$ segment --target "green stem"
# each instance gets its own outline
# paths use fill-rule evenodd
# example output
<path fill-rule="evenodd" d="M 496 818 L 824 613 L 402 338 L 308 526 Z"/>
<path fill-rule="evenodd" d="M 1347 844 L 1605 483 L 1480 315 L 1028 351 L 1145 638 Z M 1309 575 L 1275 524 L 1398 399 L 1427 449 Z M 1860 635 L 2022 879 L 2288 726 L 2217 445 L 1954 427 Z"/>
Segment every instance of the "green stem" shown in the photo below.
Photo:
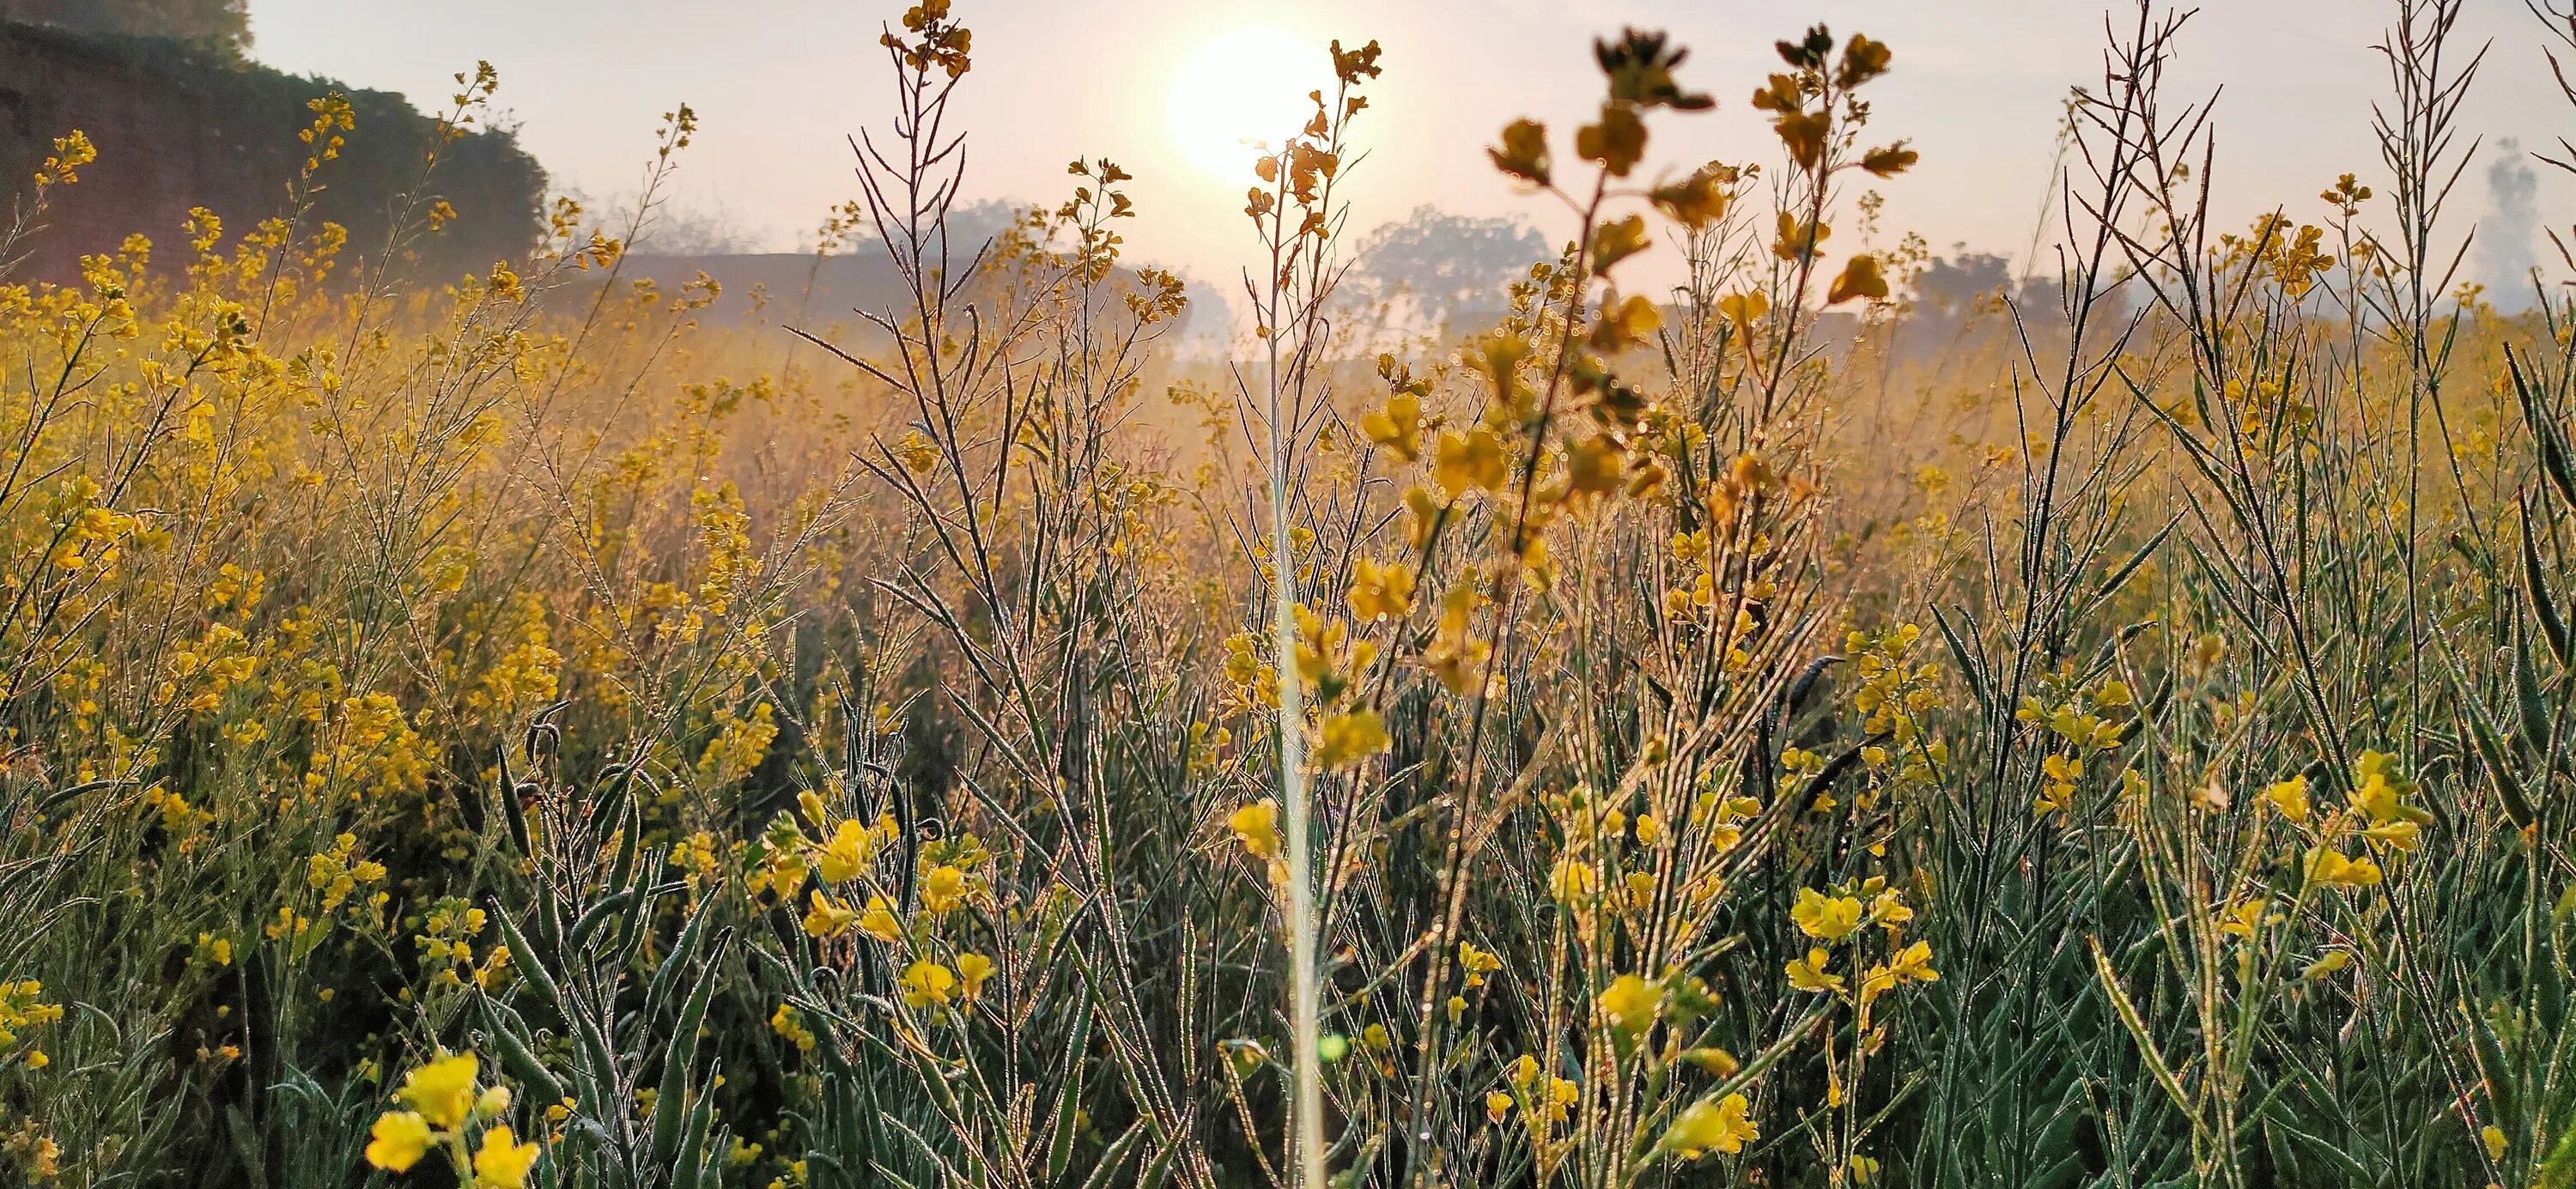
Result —
<path fill-rule="evenodd" d="M 1295 1099 L 1293 1107 L 1295 1184 L 1301 1189 L 1323 1189 L 1326 1183 L 1320 1060 L 1320 1018 L 1312 864 L 1311 792 L 1306 772 L 1302 683 L 1297 670 L 1296 592 L 1291 534 L 1290 451 L 1294 445 L 1293 409 L 1282 407 L 1286 380 L 1281 369 L 1276 325 L 1268 340 L 1268 395 L 1274 652 L 1277 677 L 1280 777 L 1287 843 L 1289 898 L 1287 925 L 1290 945 L 1292 1046 L 1294 1054 Z"/>

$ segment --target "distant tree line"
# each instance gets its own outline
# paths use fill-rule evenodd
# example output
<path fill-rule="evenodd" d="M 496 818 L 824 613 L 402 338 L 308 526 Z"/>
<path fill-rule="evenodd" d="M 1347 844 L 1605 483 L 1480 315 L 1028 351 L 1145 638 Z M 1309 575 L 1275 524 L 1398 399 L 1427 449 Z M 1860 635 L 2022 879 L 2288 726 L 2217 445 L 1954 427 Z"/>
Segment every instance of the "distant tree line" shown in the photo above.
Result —
<path fill-rule="evenodd" d="M 1554 261 L 1557 253 L 1544 234 L 1515 220 L 1454 214 L 1423 204 L 1401 220 L 1382 225 L 1365 236 L 1354 254 L 1357 262 L 1342 281 L 1341 299 L 1385 320 L 1390 327 L 1422 331 L 1477 328 L 1505 312 L 1511 282 L 1527 278 L 1532 264 Z"/>
<path fill-rule="evenodd" d="M 0 0 L 0 19 L 52 25 L 81 32 L 161 37 L 211 45 L 237 56 L 249 48 L 251 36 L 248 0 Z"/>
<path fill-rule="evenodd" d="M 417 187 L 437 126 L 399 94 L 357 89 L 327 79 L 293 76 L 252 63 L 221 42 L 77 31 L 68 26 L 0 21 L 0 219 L 4 219 L 57 137 L 78 128 L 95 142 L 101 157 L 49 211 L 14 279 L 73 280 L 80 254 L 113 251 L 129 232 L 174 242 L 193 207 L 208 208 L 235 234 L 285 212 L 289 186 L 307 152 L 296 133 L 311 122 L 310 100 L 337 91 L 351 103 L 355 125 L 339 158 L 324 167 L 308 228 L 327 220 L 346 228 L 350 255 L 380 255 L 397 198 Z M 542 169 L 507 131 L 483 129 L 442 148 L 425 196 L 447 200 L 459 216 L 442 231 L 409 243 L 398 269 L 429 280 L 446 280 L 524 256 L 535 246 L 546 183 Z M 62 0 L 65 4 L 155 12 L 239 12 L 238 0 Z M 0 13 L 56 1 L 0 0 Z"/>

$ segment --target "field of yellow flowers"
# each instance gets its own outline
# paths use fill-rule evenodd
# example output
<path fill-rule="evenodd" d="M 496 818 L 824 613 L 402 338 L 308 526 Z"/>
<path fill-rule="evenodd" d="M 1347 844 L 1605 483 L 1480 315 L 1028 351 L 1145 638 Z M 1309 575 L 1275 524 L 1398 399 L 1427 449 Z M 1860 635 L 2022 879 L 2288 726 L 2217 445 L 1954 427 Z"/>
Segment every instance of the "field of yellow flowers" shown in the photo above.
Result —
<path fill-rule="evenodd" d="M 883 38 L 899 109 L 862 141 L 856 223 L 889 250 L 905 297 L 848 334 L 699 326 L 714 289 L 633 282 L 624 254 L 695 129 L 672 111 L 637 210 L 608 218 L 560 203 L 541 251 L 438 286 L 399 268 L 447 220 L 432 155 L 386 243 L 357 244 L 309 211 L 355 125 L 345 102 L 316 99 L 303 178 L 276 220 L 134 238 L 71 284 L 0 283 L 0 1174 L 60 1185 L 827 1187 L 2503 1186 L 2576 1186 L 2576 445 L 2576 298 L 2508 317 L 2456 283 L 2457 0 L 2395 4 L 2381 166 L 2242 229 L 2208 213 L 2203 109 L 2163 89 L 2182 19 L 2143 8 L 2114 22 L 2102 77 L 2071 106 L 2059 275 L 1970 315 L 1933 359 L 1900 351 L 1923 251 L 1836 252 L 1875 205 L 1853 193 L 1915 164 L 1900 112 L 1867 101 L 1895 52 L 1821 27 L 1782 42 L 1767 79 L 1707 79 L 1662 35 L 1631 30 L 1596 45 L 1601 106 L 1577 128 L 1504 124 L 1490 157 L 1569 230 L 1494 325 L 1440 347 L 1376 356 L 1336 330 L 1344 199 L 1381 51 L 1340 43 L 1309 123 L 1244 181 L 1257 334 L 1226 368 L 1174 357 L 1182 282 L 1121 260 L 1124 170 L 1077 160 L 1064 199 L 984 245 L 943 233 L 963 159 L 947 108 L 974 77 L 965 13 L 925 0 Z M 1669 162 L 1653 134 L 1747 88 L 1779 140 L 1761 163 Z M 0 259 L 81 193 L 89 140 L 66 129 Z M 498 79 L 461 74 L 449 130 L 485 120 Z M 1662 300 L 1630 282 L 1646 252 L 1678 260 L 1688 284 Z M 2576 18 L 2540 7 L 2538 30 L 2576 48 Z"/>

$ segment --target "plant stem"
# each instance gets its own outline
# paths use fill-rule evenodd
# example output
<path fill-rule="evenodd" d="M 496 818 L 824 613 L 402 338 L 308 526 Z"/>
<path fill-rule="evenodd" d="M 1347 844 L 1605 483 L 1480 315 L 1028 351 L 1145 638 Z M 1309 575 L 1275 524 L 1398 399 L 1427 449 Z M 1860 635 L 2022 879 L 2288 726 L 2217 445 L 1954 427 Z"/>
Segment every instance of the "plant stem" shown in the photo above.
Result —
<path fill-rule="evenodd" d="M 1297 626 L 1290 501 L 1291 410 L 1282 408 L 1283 383 L 1275 334 L 1271 336 L 1268 395 L 1274 634 L 1277 679 L 1281 797 L 1284 809 L 1289 889 L 1287 924 L 1290 944 L 1292 1045 L 1294 1050 L 1293 1152 L 1298 1189 L 1322 1189 L 1325 1184 L 1315 910 L 1313 891 L 1310 789 L 1306 775 L 1302 685 L 1296 666 Z"/>

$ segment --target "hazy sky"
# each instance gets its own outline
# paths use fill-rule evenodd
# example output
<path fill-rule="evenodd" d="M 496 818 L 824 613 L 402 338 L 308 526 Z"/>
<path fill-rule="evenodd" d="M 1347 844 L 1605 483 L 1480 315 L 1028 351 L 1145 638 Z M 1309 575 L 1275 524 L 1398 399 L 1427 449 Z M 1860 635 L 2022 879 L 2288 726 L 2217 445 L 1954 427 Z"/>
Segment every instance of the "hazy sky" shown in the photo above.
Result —
<path fill-rule="evenodd" d="M 1683 78 L 1720 97 L 1716 114 L 1657 119 L 1651 163 L 1773 157 L 1745 98 L 1775 63 L 1769 44 L 1817 19 L 1891 43 L 1896 73 L 1874 87 L 1876 137 L 1911 137 L 1923 158 L 1916 172 L 1884 184 L 1887 230 L 2021 256 L 2033 238 L 2061 102 L 2070 84 L 2099 81 L 2105 6 L 2097 0 L 1322 0 L 1261 5 L 1202 0 L 955 0 L 976 37 L 962 113 L 971 132 L 970 197 L 1058 200 L 1069 157 L 1109 155 L 1139 177 L 1128 187 L 1144 215 L 1126 230 L 1135 254 L 1227 280 L 1252 248 L 1240 211 L 1246 179 L 1216 176 L 1177 146 L 1171 123 L 1175 80 L 1197 46 L 1246 26 L 1385 46 L 1384 70 L 1358 137 L 1371 151 L 1350 188 L 1363 229 L 1427 202 L 1468 214 L 1519 214 L 1558 234 L 1563 219 L 1496 176 L 1480 151 L 1509 117 L 1537 114 L 1564 135 L 1599 90 L 1588 39 L 1624 24 L 1666 28 L 1695 51 Z M 452 88 L 448 75 L 488 58 L 502 73 L 501 105 L 560 186 L 600 199 L 634 191 L 659 114 L 684 99 L 702 116 L 702 131 L 684 160 L 680 207 L 727 221 L 766 246 L 794 248 L 830 205 L 854 194 L 844 133 L 884 123 L 891 100 L 876 32 L 903 9 L 895 0 L 253 0 L 257 57 L 277 66 L 440 102 Z M 2395 0 L 2210 0 L 2189 28 L 2175 82 L 2195 96 L 2221 81 L 2218 190 L 2236 219 L 2280 203 L 2296 218 L 2323 214 L 2315 193 L 2345 170 L 2378 181 L 2369 106 L 2388 90 L 2377 43 Z M 2522 0 L 2468 0 L 2467 42 L 2494 41 L 2465 121 L 2489 140 L 2454 206 L 2463 221 L 2488 209 L 2485 174 L 2498 137 L 2537 147 L 2576 133 L 2576 112 L 2557 93 Z M 2545 221 L 2567 223 L 2576 190 L 2543 166 L 2535 206 Z"/>

